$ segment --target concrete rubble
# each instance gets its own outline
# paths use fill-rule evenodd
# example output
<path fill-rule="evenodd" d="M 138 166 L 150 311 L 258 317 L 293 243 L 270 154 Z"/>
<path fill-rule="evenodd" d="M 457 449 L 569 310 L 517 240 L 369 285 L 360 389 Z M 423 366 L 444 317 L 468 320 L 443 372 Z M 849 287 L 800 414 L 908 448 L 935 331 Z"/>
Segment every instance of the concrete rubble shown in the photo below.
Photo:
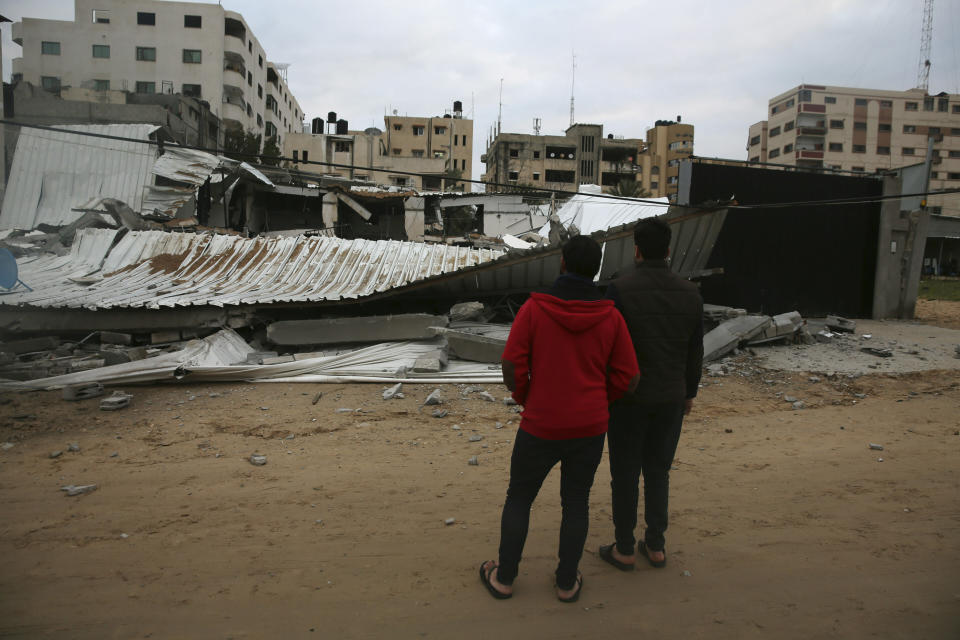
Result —
<path fill-rule="evenodd" d="M 272 343 L 278 345 L 300 345 L 375 342 L 424 339 L 434 336 L 430 327 L 445 327 L 448 323 L 447 317 L 424 314 L 402 314 L 395 315 L 280 321 L 270 324 L 267 328 L 267 339 Z"/>
<path fill-rule="evenodd" d="M 762 333 L 769 327 L 773 325 L 773 320 L 768 316 L 748 315 L 746 316 L 739 316 L 722 322 L 715 328 L 704 335 L 704 361 L 709 362 L 717 359 L 736 349 L 742 343 L 746 343 L 755 338 Z"/>
<path fill-rule="evenodd" d="M 824 323 L 827 328 L 839 332 L 854 333 L 856 329 L 856 323 L 849 319 L 834 315 L 828 315 L 825 319 Z"/>

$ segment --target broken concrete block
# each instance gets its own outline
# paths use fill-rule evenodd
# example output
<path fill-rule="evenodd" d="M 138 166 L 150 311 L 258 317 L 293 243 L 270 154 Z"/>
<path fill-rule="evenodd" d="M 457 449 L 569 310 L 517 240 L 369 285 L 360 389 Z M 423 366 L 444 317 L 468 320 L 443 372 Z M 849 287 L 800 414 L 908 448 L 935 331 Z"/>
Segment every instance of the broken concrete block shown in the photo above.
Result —
<path fill-rule="evenodd" d="M 472 456 L 472 457 L 468 459 L 468 465 L 475 466 L 479 465 L 479 461 L 477 456 Z"/>
<path fill-rule="evenodd" d="M 430 393 L 423 403 L 425 406 L 442 404 L 443 402 L 440 389 L 436 389 Z"/>
<path fill-rule="evenodd" d="M 721 321 L 738 317 L 747 314 L 746 310 L 742 309 L 704 303 L 703 308 L 703 316 L 715 321 Z"/>
<path fill-rule="evenodd" d="M 249 459 L 250 463 L 256 466 L 262 466 L 266 464 L 267 460 L 265 455 L 257 454 L 252 454 Z"/>
<path fill-rule="evenodd" d="M 476 397 L 482 400 L 490 402 L 496 402 L 496 398 L 489 393 L 490 392 L 485 391 L 481 391 L 476 394 Z"/>
<path fill-rule="evenodd" d="M 483 321 L 484 311 L 484 307 L 483 303 L 477 302 L 466 302 L 453 305 L 449 311 L 448 316 L 451 322 L 471 321 Z"/>
<path fill-rule="evenodd" d="M 814 336 L 815 340 L 820 343 L 827 343 L 831 342 L 835 338 L 835 334 L 825 329 L 824 329 L 817 332 Z"/>
<path fill-rule="evenodd" d="M 767 327 L 771 326 L 773 321 L 769 316 L 749 315 L 726 320 L 705 335 L 703 339 L 705 362 L 715 360 L 732 351 L 742 342 L 749 341 L 764 331 Z"/>
<path fill-rule="evenodd" d="M 132 334 L 108 331 L 100 331 L 100 340 L 101 344 L 111 344 L 128 346 L 132 344 Z"/>
<path fill-rule="evenodd" d="M 299 320 L 274 322 L 267 327 L 267 337 L 272 343 L 282 345 L 300 345 L 375 342 L 422 339 L 428 338 L 434 335 L 427 329 L 437 326 L 445 327 L 448 321 L 446 316 L 437 316 L 426 314 L 399 314 L 401 315 Z"/>
<path fill-rule="evenodd" d="M 825 326 L 830 329 L 836 331 L 852 333 L 855 332 L 856 324 L 854 321 L 835 315 L 828 315 L 825 319 Z"/>
<path fill-rule="evenodd" d="M 284 355 L 282 356 L 278 356 L 266 357 L 262 358 L 260 364 L 265 365 L 270 365 L 291 362 L 295 361 L 294 355 Z"/>
<path fill-rule="evenodd" d="M 437 409 L 432 412 L 432 416 L 435 418 L 442 418 L 447 416 L 449 412 L 445 409 Z"/>
<path fill-rule="evenodd" d="M 504 397 L 502 400 L 503 404 L 507 406 L 513 406 L 517 405 L 517 403 L 513 398 L 508 396 L 509 397 Z"/>
<path fill-rule="evenodd" d="M 478 362 L 499 363 L 507 340 L 477 335 L 461 331 L 449 330 L 444 333 L 446 337 L 449 351 L 455 356 L 461 359 Z"/>
<path fill-rule="evenodd" d="M 883 451 L 884 449 L 883 445 L 873 443 L 869 443 L 869 449 L 874 450 Z"/>
<path fill-rule="evenodd" d="M 446 350 L 439 349 L 422 355 L 415 360 L 412 371 L 415 373 L 438 373 L 447 365 L 448 361 Z"/>
<path fill-rule="evenodd" d="M 131 400 L 133 396 L 120 391 L 115 391 L 112 395 L 100 401 L 100 409 L 106 411 L 118 410 L 129 406 Z"/>
<path fill-rule="evenodd" d="M 68 485 L 61 487 L 61 490 L 65 492 L 66 496 L 76 496 L 90 493 L 98 489 L 98 485 L 94 484 L 88 485 Z"/>
<path fill-rule="evenodd" d="M 151 344 L 159 344 L 177 342 L 181 340 L 179 331 L 160 331 L 151 333 Z"/>
<path fill-rule="evenodd" d="M 73 401 L 91 398 L 99 396 L 103 394 L 104 388 L 102 384 L 97 382 L 93 382 L 67 386 L 62 389 L 62 397 L 64 400 Z"/>
<path fill-rule="evenodd" d="M 776 315 L 772 317 L 772 325 L 768 327 L 759 335 L 747 343 L 753 345 L 789 338 L 795 335 L 798 330 L 803 326 L 803 320 L 799 312 L 794 311 Z"/>
<path fill-rule="evenodd" d="M 402 383 L 397 383 L 397 384 L 383 391 L 382 396 L 384 400 L 387 400 L 395 398 L 402 398 L 405 396 L 401 393 L 402 387 Z"/>
<path fill-rule="evenodd" d="M 892 357 L 893 353 L 891 349 L 887 348 L 871 347 L 864 347 L 860 350 L 866 353 L 880 357 Z"/>

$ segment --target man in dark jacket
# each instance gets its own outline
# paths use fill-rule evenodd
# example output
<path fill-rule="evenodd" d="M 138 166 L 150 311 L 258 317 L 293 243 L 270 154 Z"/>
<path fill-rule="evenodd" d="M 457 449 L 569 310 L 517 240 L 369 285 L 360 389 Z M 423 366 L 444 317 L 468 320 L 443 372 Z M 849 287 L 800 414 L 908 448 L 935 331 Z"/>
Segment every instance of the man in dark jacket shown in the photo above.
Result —
<path fill-rule="evenodd" d="M 703 355 L 702 299 L 696 286 L 672 272 L 667 261 L 671 236 L 670 227 L 658 217 L 639 221 L 635 229 L 635 265 L 611 284 L 606 292 L 626 319 L 642 375 L 637 388 L 610 407 L 609 447 L 615 543 L 600 547 L 600 557 L 621 570 L 633 570 L 636 547 L 652 566 L 660 568 L 666 565 L 664 532 L 667 528 L 669 474 L 680 435 L 683 417 L 691 411 L 700 381 Z M 638 545 L 634 536 L 639 498 L 639 479 L 642 474 L 644 485 L 644 512 L 646 527 L 644 538 Z"/>
<path fill-rule="evenodd" d="M 558 598 L 565 603 L 578 600 L 583 581 L 577 570 L 588 530 L 588 499 L 594 476 L 602 456 L 610 403 L 636 384 L 638 369 L 624 319 L 610 300 L 604 300 L 592 281 L 602 262 L 600 245 L 589 237 L 577 236 L 564 244 L 560 276 L 546 293 L 534 293 L 519 311 L 511 329 L 502 358 L 504 382 L 524 408 L 511 459 L 509 487 L 502 513 L 499 562 L 487 561 L 480 566 L 480 578 L 493 597 L 503 599 L 510 597 L 528 530 L 531 505 L 550 469 L 560 461 L 562 510 L 556 581 Z"/>

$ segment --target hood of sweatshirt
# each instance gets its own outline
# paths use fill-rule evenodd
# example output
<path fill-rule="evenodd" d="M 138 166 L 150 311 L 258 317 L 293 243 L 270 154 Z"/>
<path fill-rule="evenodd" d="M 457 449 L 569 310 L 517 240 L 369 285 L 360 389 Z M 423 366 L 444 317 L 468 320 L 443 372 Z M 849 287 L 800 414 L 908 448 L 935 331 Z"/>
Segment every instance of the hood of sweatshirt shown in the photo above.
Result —
<path fill-rule="evenodd" d="M 530 299 L 543 313 L 563 328 L 572 333 L 581 333 L 592 329 L 616 311 L 613 301 L 608 299 L 592 301 L 576 300 L 565 300 L 543 293 L 532 293 Z"/>

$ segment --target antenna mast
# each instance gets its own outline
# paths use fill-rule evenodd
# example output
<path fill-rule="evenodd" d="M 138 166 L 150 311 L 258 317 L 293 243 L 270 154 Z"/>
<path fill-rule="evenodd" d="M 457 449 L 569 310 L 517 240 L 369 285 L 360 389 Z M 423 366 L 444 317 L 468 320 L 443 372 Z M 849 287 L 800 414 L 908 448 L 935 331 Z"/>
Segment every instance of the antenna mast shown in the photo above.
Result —
<path fill-rule="evenodd" d="M 924 5 L 923 13 L 921 45 L 920 50 L 920 59 L 918 71 L 918 80 L 917 84 L 918 88 L 923 89 L 925 93 L 928 91 L 931 61 L 932 25 L 933 0 L 925 0 Z"/>
<path fill-rule="evenodd" d="M 501 130 L 502 116 L 502 96 L 503 78 L 500 79 L 499 100 L 498 112 L 497 129 L 497 134 L 498 136 Z"/>
<path fill-rule="evenodd" d="M 574 97 L 575 75 L 576 64 L 575 61 L 575 53 L 572 49 L 572 67 L 571 86 L 570 109 L 570 127 L 574 124 L 575 119 L 574 114 Z"/>

